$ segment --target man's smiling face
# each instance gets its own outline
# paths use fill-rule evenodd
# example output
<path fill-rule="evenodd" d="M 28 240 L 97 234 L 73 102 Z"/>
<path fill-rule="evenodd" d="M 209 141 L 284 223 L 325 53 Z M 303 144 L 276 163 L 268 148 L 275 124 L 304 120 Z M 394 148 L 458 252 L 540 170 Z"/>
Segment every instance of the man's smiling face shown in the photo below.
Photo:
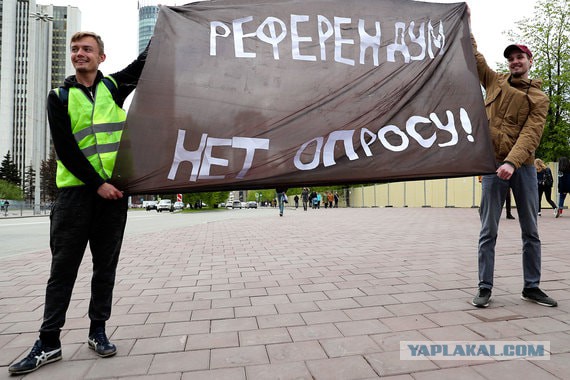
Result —
<path fill-rule="evenodd" d="M 102 63 L 105 59 L 105 54 L 100 54 L 97 42 L 92 36 L 86 36 L 86 37 L 71 43 L 71 60 L 74 67 L 77 72 L 84 73 L 96 72 L 100 63 Z"/>
<path fill-rule="evenodd" d="M 532 58 L 529 58 L 526 53 L 518 50 L 513 50 L 509 55 L 507 59 L 508 61 L 508 67 L 510 72 L 513 77 L 520 78 L 528 78 L 528 74 L 532 63 Z"/>

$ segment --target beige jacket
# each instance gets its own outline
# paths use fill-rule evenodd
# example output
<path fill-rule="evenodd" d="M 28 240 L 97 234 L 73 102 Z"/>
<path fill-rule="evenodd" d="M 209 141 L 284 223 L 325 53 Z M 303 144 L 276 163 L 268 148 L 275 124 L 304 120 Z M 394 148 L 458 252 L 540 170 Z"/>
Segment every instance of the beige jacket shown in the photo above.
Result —
<path fill-rule="evenodd" d="M 516 169 L 524 164 L 533 165 L 535 152 L 540 143 L 549 107 L 549 99 L 541 90 L 542 81 L 534 79 L 513 78 L 508 74 L 497 73 L 488 66 L 482 54 L 477 51 L 477 44 L 472 35 L 473 48 L 477 64 L 477 68 L 480 81 L 486 91 L 485 104 L 491 137 L 497 162 L 507 162 L 513 164 Z"/>

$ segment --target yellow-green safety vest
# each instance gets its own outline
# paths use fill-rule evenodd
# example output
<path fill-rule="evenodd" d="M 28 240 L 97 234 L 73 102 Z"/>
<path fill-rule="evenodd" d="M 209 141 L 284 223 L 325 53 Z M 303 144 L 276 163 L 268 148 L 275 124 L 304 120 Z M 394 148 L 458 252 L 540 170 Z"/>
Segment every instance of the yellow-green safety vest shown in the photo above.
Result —
<path fill-rule="evenodd" d="M 126 117 L 126 112 L 116 104 L 109 89 L 104 80 L 110 80 L 116 89 L 117 85 L 112 77 L 107 77 L 97 84 L 93 102 L 85 92 L 78 88 L 72 87 L 68 89 L 67 108 L 71 123 L 72 132 L 77 143 L 83 154 L 102 178 L 108 180 L 112 175 Z M 84 183 L 72 174 L 58 158 L 57 165 L 56 184 L 58 188 L 84 185 Z M 60 87 L 56 91 L 60 99 Z"/>

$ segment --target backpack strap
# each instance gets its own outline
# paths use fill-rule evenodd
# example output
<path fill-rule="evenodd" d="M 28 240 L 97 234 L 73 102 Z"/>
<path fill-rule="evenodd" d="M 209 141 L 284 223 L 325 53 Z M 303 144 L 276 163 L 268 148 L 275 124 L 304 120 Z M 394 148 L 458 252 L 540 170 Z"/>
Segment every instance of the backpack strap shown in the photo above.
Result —
<path fill-rule="evenodd" d="M 63 104 L 66 109 L 68 105 L 68 100 L 69 90 L 66 88 L 62 86 L 58 87 L 59 88 L 54 89 L 55 92 L 58 96 L 60 100 Z"/>
<path fill-rule="evenodd" d="M 103 76 L 102 81 L 111 93 L 113 96 L 114 99 L 116 94 L 117 94 L 118 88 L 118 87 L 115 81 L 112 77 L 108 76 L 109 77 L 104 77 Z"/>

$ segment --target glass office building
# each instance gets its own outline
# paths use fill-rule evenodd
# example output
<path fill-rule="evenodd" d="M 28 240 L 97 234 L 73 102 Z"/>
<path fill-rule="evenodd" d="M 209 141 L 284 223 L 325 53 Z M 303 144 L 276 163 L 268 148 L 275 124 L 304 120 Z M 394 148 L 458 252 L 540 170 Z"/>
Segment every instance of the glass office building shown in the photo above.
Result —
<path fill-rule="evenodd" d="M 153 34 L 155 25 L 157 21 L 158 16 L 159 8 L 156 1 L 148 0 L 141 0 L 138 2 L 139 20 L 139 53 L 143 51 L 146 47 L 149 41 Z"/>

